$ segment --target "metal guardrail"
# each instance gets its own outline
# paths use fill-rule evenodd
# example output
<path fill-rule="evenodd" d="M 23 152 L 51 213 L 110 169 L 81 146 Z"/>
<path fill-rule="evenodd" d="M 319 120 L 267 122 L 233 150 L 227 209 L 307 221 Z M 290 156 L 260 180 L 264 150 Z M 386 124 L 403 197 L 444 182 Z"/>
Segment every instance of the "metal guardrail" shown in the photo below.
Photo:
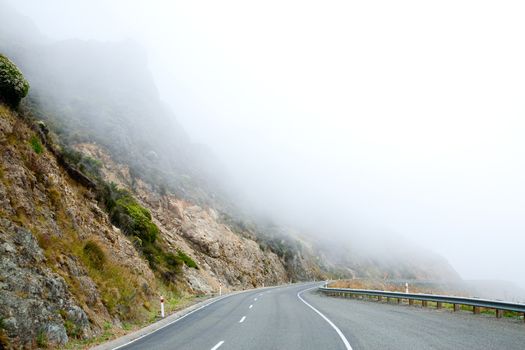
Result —
<path fill-rule="evenodd" d="M 497 318 L 502 317 L 502 310 L 524 313 L 524 322 L 525 320 L 525 304 L 512 303 L 508 302 L 484 299 L 450 296 L 429 294 L 409 293 L 360 289 L 334 288 L 328 288 L 325 284 L 325 287 L 319 287 L 319 291 L 327 294 L 337 296 L 356 295 L 378 297 L 378 300 L 382 300 L 383 297 L 397 299 L 399 304 L 402 299 L 407 299 L 411 305 L 414 300 L 421 301 L 423 306 L 429 301 L 437 303 L 437 308 L 441 308 L 443 303 L 454 305 L 454 311 L 458 311 L 460 305 L 464 305 L 473 306 L 473 313 L 479 313 L 481 308 L 495 309 Z"/>

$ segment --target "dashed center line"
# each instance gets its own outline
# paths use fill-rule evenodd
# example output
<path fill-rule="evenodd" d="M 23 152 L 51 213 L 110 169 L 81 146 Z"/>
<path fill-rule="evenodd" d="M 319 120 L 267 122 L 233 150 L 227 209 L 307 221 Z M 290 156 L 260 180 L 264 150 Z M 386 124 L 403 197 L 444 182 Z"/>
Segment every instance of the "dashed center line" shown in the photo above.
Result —
<path fill-rule="evenodd" d="M 225 341 L 221 341 L 215 345 L 211 350 L 215 350 L 219 348 L 224 342 Z"/>
<path fill-rule="evenodd" d="M 239 323 L 243 323 L 246 318 L 246 316 L 244 316 L 240 319 Z"/>
<path fill-rule="evenodd" d="M 252 303 L 249 307 L 250 310 L 253 306 L 253 305 Z"/>
<path fill-rule="evenodd" d="M 257 298 L 254 298 L 254 301 L 257 301 Z"/>

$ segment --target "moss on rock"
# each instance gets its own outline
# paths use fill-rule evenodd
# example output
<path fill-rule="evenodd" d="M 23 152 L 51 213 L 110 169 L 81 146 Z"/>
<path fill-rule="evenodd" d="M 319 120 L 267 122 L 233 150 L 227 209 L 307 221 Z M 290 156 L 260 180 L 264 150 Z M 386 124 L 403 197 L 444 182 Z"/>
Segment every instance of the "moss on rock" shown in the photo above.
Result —
<path fill-rule="evenodd" d="M 0 53 L 0 98 L 6 103 L 14 107 L 18 105 L 21 99 L 26 96 L 29 90 L 29 84 L 17 66 L 6 57 Z"/>

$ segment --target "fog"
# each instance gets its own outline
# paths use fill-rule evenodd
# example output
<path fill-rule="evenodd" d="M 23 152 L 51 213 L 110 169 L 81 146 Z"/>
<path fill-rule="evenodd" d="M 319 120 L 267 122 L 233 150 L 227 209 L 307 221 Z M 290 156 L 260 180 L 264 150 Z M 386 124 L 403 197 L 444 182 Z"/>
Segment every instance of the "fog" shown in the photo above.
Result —
<path fill-rule="evenodd" d="M 34 21 L 43 34 L 54 39 L 78 38 L 108 41 L 133 40 L 147 49 L 149 65 L 161 94 L 193 141 L 208 145 L 230 175 L 229 180 L 237 190 L 241 201 L 259 212 L 311 233 L 334 239 L 371 236 L 396 235 L 443 255 L 465 279 L 505 279 L 525 286 L 522 252 L 525 242 L 525 52 L 525 4 L 521 1 L 375 1 L 359 2 L 337 1 L 107 1 L 9 0 L 9 4 Z"/>

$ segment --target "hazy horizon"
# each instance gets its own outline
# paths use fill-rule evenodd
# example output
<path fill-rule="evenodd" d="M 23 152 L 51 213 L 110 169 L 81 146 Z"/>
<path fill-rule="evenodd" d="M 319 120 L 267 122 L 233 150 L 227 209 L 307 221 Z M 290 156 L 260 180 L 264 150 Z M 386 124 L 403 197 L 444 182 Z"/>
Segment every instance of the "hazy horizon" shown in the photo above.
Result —
<path fill-rule="evenodd" d="M 283 222 L 331 238 L 397 234 L 446 258 L 464 279 L 510 280 L 525 288 L 525 273 L 521 267 L 521 249 L 525 243 L 525 65 L 525 48 L 520 44 L 525 28 L 525 5 L 517 1 L 448 1 L 427 5 L 414 1 L 372 1 L 362 5 L 340 1 L 319 2 L 271 1 L 255 5 L 240 1 L 213 2 L 129 1 L 9 1 L 10 5 L 33 21 L 44 35 L 56 40 L 73 38 L 109 41 L 132 40 L 144 47 L 162 99 L 168 103 L 193 141 L 208 145 L 228 171 L 245 202 Z"/>

